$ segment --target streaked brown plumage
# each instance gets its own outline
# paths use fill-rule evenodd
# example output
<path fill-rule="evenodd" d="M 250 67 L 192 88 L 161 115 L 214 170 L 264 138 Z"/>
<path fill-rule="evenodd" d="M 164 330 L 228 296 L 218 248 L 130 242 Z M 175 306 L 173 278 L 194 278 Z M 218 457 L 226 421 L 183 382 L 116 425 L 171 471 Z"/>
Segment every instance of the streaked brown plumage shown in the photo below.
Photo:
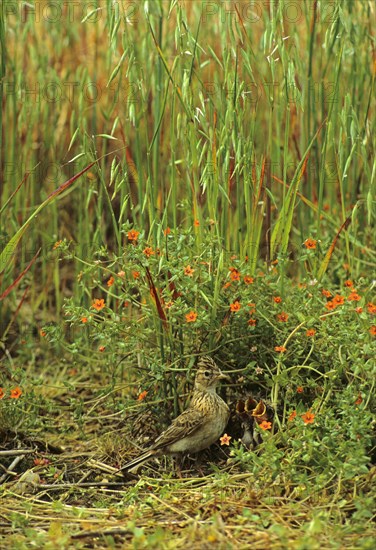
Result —
<path fill-rule="evenodd" d="M 142 464 L 154 457 L 166 454 L 195 453 L 207 448 L 219 438 L 225 429 L 230 415 L 229 407 L 216 392 L 216 388 L 221 380 L 227 378 L 209 356 L 202 356 L 198 363 L 198 369 L 196 374 L 193 394 L 189 408 L 177 417 L 171 424 L 155 441 L 150 449 L 125 465 L 120 471 L 132 471 Z"/>

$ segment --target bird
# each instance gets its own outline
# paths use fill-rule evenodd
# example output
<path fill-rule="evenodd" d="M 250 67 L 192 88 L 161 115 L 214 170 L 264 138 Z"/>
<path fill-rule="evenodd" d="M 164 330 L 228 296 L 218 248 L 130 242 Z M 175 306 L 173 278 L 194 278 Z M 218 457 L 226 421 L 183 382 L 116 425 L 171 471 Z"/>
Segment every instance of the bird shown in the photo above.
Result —
<path fill-rule="evenodd" d="M 217 394 L 216 389 L 221 380 L 230 379 L 220 369 L 210 356 L 202 356 L 198 361 L 193 393 L 189 407 L 173 420 L 170 426 L 158 436 L 149 449 L 123 466 L 119 471 L 123 473 L 134 472 L 142 465 L 154 457 L 165 455 L 176 455 L 188 453 L 196 453 L 207 448 L 217 440 L 223 433 L 229 420 L 230 412 L 229 407 L 221 397 Z"/>
<path fill-rule="evenodd" d="M 254 449 L 262 442 L 262 438 L 260 434 L 256 429 L 256 424 L 260 425 L 264 421 L 273 421 L 274 411 L 270 405 L 265 403 L 263 400 L 258 401 L 250 396 L 245 402 L 240 399 L 236 405 L 236 412 L 241 421 L 241 426 L 243 430 L 243 435 L 241 439 L 242 444 L 248 449 Z"/>

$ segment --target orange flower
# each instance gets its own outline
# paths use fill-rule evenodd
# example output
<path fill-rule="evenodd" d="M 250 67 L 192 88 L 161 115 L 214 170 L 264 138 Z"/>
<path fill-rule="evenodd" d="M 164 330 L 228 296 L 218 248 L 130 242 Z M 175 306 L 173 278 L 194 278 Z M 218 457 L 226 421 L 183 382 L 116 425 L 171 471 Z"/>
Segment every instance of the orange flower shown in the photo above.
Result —
<path fill-rule="evenodd" d="M 220 438 L 220 442 L 222 446 L 225 445 L 229 446 L 230 442 L 230 440 L 233 438 L 230 436 L 226 434 L 228 433 L 226 433 Z"/>
<path fill-rule="evenodd" d="M 296 418 L 297 414 L 296 410 L 293 410 L 290 414 L 288 418 L 288 422 L 289 420 L 290 422 L 294 420 Z"/>
<path fill-rule="evenodd" d="M 150 258 L 149 257 L 155 254 L 155 252 L 151 247 L 146 247 L 143 251 L 143 253 L 146 257 Z"/>
<path fill-rule="evenodd" d="M 240 272 L 237 270 L 235 269 L 231 271 L 230 277 L 231 281 L 240 280 Z"/>
<path fill-rule="evenodd" d="M 4 395 L 5 397 L 5 393 L 3 389 L 4 388 L 0 388 L 0 399 L 3 399 Z"/>
<path fill-rule="evenodd" d="M 189 265 L 184 268 L 184 274 L 190 277 L 192 277 L 195 270 Z"/>
<path fill-rule="evenodd" d="M 64 241 L 60 240 L 56 242 L 54 243 L 56 244 L 54 244 L 52 249 L 54 250 L 58 248 L 62 243 Z"/>
<path fill-rule="evenodd" d="M 315 249 L 316 247 L 317 241 L 313 239 L 309 238 L 304 241 L 304 246 L 308 249 Z"/>
<path fill-rule="evenodd" d="M 105 306 L 105 304 L 104 299 L 95 299 L 91 307 L 97 310 L 98 311 L 102 310 Z"/>
<path fill-rule="evenodd" d="M 231 286 L 231 282 L 226 282 L 223 286 L 224 290 L 225 289 Z"/>
<path fill-rule="evenodd" d="M 251 318 L 248 320 L 248 324 L 251 326 L 256 326 L 257 322 L 256 319 Z"/>
<path fill-rule="evenodd" d="M 344 286 L 347 287 L 351 287 L 353 286 L 353 282 L 351 280 L 347 280 L 344 282 Z"/>
<path fill-rule="evenodd" d="M 129 231 L 128 232 L 127 234 L 128 240 L 133 241 L 137 241 L 139 235 L 139 231 L 133 229 Z"/>
<path fill-rule="evenodd" d="M 358 307 L 356 308 L 355 309 L 356 313 L 361 314 L 363 312 L 363 308 L 362 307 Z"/>
<path fill-rule="evenodd" d="M 376 314 L 376 305 L 370 302 L 368 303 L 367 304 L 367 309 L 370 314 Z"/>
<path fill-rule="evenodd" d="M 361 300 L 361 296 L 354 290 L 349 294 L 348 299 L 348 301 L 359 301 Z"/>
<path fill-rule="evenodd" d="M 114 284 L 114 277 L 112 276 L 108 279 L 107 284 L 107 286 L 110 287 Z"/>
<path fill-rule="evenodd" d="M 45 337 L 46 335 L 46 333 L 42 328 L 39 332 L 39 333 L 41 337 Z"/>
<path fill-rule="evenodd" d="M 285 312 L 281 312 L 281 313 L 277 315 L 278 321 L 281 322 L 287 322 L 289 315 Z"/>
<path fill-rule="evenodd" d="M 193 225 L 196 227 L 198 227 L 200 224 L 199 220 L 195 219 Z"/>
<path fill-rule="evenodd" d="M 313 337 L 315 335 L 316 331 L 315 329 L 308 329 L 306 332 L 306 336 L 309 337 Z"/>
<path fill-rule="evenodd" d="M 198 315 L 197 314 L 195 311 L 192 311 L 185 315 L 186 319 L 186 322 L 190 323 L 191 322 L 195 322 L 197 318 Z"/>
<path fill-rule="evenodd" d="M 345 300 L 343 296 L 336 294 L 332 300 L 332 301 L 336 307 L 343 304 Z"/>
<path fill-rule="evenodd" d="M 265 420 L 260 424 L 259 423 L 259 427 L 263 430 L 265 431 L 266 430 L 270 430 L 272 426 L 271 422 L 269 422 Z"/>
<path fill-rule="evenodd" d="M 20 387 L 15 387 L 17 388 L 12 389 L 10 393 L 10 398 L 15 399 L 17 399 L 22 395 L 22 391 Z"/>
<path fill-rule="evenodd" d="M 230 310 L 233 312 L 238 312 L 241 308 L 241 304 L 237 299 L 236 301 L 230 304 Z"/>
<path fill-rule="evenodd" d="M 101 346 L 100 345 L 98 349 L 100 352 L 104 352 L 106 348 L 104 348 L 106 347 L 102 345 Z"/>
<path fill-rule="evenodd" d="M 325 297 L 330 298 L 332 295 L 332 293 L 328 290 L 323 289 L 322 292 L 322 293 Z"/>
<path fill-rule="evenodd" d="M 274 350 L 277 352 L 282 353 L 286 352 L 287 350 L 287 348 L 283 346 L 275 346 Z"/>
<path fill-rule="evenodd" d="M 353 403 L 356 405 L 360 405 L 363 401 L 363 399 L 360 393 L 359 393 L 357 398 L 355 402 Z"/>
<path fill-rule="evenodd" d="M 376 325 L 372 325 L 369 330 L 369 331 L 371 335 L 372 336 L 376 336 Z"/>
<path fill-rule="evenodd" d="M 164 235 L 166 236 L 170 234 L 171 233 L 171 229 L 168 227 L 166 227 L 164 231 Z"/>
<path fill-rule="evenodd" d="M 302 386 L 298 386 L 296 390 L 298 394 L 299 393 L 303 393 L 304 392 L 304 388 Z"/>
<path fill-rule="evenodd" d="M 86 317 L 82 317 L 81 320 L 82 323 L 84 324 L 88 322 L 88 318 Z"/>
<path fill-rule="evenodd" d="M 132 271 L 132 275 L 134 279 L 139 279 L 140 275 L 140 272 L 136 271 Z"/>
<path fill-rule="evenodd" d="M 254 278 L 250 276 L 245 276 L 244 279 L 245 284 L 253 284 L 254 282 Z"/>
<path fill-rule="evenodd" d="M 334 310 L 336 306 L 333 301 L 329 301 L 325 304 L 325 308 L 329 310 L 330 311 Z"/>
<path fill-rule="evenodd" d="M 139 395 L 137 400 L 140 401 L 144 400 L 146 397 L 148 393 L 146 390 L 142 392 Z"/>
<path fill-rule="evenodd" d="M 310 410 L 303 414 L 302 417 L 303 420 L 305 424 L 311 424 L 314 422 L 315 414 L 311 412 L 311 408 Z"/>
<path fill-rule="evenodd" d="M 279 296 L 275 296 L 274 295 L 273 300 L 276 303 L 280 303 L 282 302 L 282 298 Z"/>

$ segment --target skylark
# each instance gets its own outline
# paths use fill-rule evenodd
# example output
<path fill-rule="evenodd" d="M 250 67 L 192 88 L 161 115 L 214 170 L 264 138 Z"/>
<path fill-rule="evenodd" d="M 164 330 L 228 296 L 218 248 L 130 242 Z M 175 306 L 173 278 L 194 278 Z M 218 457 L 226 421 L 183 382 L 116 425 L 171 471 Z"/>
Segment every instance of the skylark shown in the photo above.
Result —
<path fill-rule="evenodd" d="M 134 471 L 141 465 L 154 457 L 167 454 L 195 453 L 207 448 L 218 439 L 225 430 L 230 414 L 228 406 L 216 392 L 216 388 L 221 380 L 228 378 L 209 356 L 202 356 L 199 361 L 194 386 L 194 390 L 189 408 L 172 421 L 170 426 L 155 440 L 150 449 L 131 461 L 121 468 L 122 472 Z"/>

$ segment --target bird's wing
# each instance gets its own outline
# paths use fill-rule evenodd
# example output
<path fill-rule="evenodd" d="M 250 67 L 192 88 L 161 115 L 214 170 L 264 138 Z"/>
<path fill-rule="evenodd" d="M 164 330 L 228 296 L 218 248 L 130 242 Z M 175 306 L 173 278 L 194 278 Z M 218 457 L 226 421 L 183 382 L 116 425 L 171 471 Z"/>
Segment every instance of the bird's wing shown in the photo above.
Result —
<path fill-rule="evenodd" d="M 169 427 L 156 439 L 152 447 L 155 450 L 160 449 L 188 436 L 193 433 L 202 426 L 205 420 L 205 415 L 200 411 L 193 409 L 187 409 L 175 419 L 173 421 Z"/>

